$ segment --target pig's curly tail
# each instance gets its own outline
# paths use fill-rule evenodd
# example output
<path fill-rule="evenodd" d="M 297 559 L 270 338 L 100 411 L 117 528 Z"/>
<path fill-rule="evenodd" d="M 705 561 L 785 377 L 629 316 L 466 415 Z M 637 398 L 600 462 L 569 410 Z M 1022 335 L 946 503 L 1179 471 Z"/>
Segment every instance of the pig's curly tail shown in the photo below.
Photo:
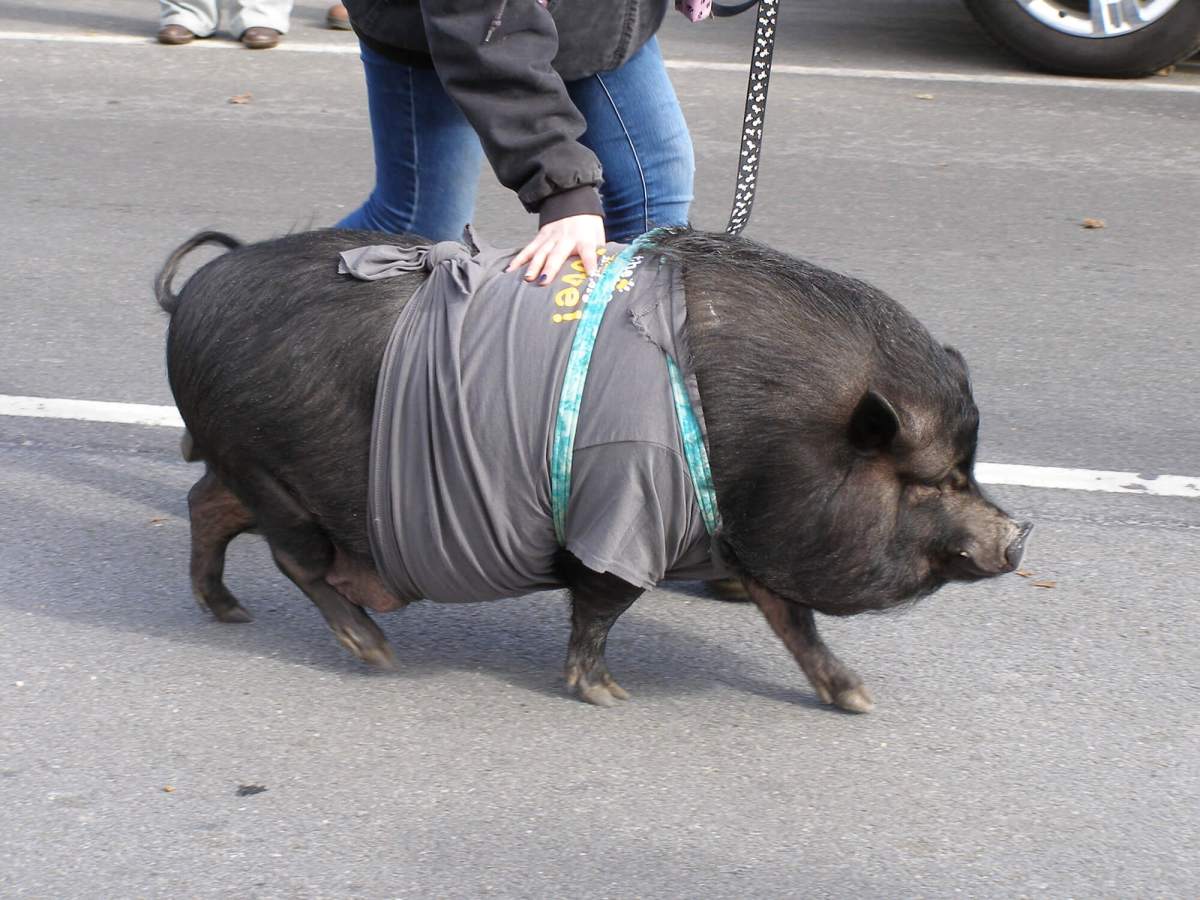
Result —
<path fill-rule="evenodd" d="M 198 247 L 210 243 L 220 244 L 230 250 L 241 247 L 243 242 L 225 233 L 213 231 L 203 231 L 193 236 L 174 250 L 155 279 L 154 290 L 158 305 L 169 314 L 175 313 L 180 296 L 172 292 L 171 286 L 180 263 L 187 254 Z"/>

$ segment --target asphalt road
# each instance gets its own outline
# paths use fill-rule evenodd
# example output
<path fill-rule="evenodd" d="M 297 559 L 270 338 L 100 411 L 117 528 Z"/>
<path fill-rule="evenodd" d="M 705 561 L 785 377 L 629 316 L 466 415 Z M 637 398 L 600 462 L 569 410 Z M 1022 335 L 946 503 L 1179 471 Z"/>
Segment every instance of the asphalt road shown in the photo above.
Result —
<path fill-rule="evenodd" d="M 257 538 L 235 541 L 227 580 L 258 618 L 246 627 L 213 624 L 189 599 L 185 492 L 199 472 L 178 459 L 175 430 L 0 416 L 0 895 L 7 897 L 918 897 L 1195 897 L 1200 891 L 1200 621 L 1194 584 L 1200 558 L 1200 500 L 997 487 L 1004 506 L 1039 523 L 1025 566 L 1052 588 L 1016 576 L 944 591 L 907 613 L 824 623 L 827 638 L 874 690 L 877 711 L 858 717 L 823 708 L 754 609 L 705 600 L 692 585 L 671 585 L 640 600 L 614 630 L 608 660 L 634 701 L 602 711 L 566 698 L 558 680 L 569 623 L 557 595 L 457 607 L 422 605 L 380 619 L 402 661 L 397 674 L 369 673 L 335 646 L 314 609 L 275 571 Z M 1199 475 L 1200 66 L 1137 84 L 1039 78 L 990 43 L 955 1 L 784 3 L 777 64 L 838 70 L 774 76 L 762 184 L 750 236 L 873 282 L 892 293 L 970 360 L 983 417 L 983 461 L 1183 475 Z M 252 240 L 338 219 L 371 186 L 369 127 L 352 37 L 321 29 L 322 5 L 299 3 L 286 53 L 119 42 L 154 34 L 151 5 L 125 0 L 0 4 L 0 394 L 167 404 L 160 318 L 148 286 L 166 253 L 194 231 L 215 226 Z M 745 76 L 721 69 L 673 69 L 700 163 L 695 224 L 721 228 L 729 205 Z M 662 35 L 671 62 L 741 62 L 747 54 L 750 19 L 698 29 L 678 19 Z M 493 243 L 519 243 L 534 225 L 485 172 L 476 222 Z M 14 38 L 16 32 L 94 37 L 83 43 Z"/>

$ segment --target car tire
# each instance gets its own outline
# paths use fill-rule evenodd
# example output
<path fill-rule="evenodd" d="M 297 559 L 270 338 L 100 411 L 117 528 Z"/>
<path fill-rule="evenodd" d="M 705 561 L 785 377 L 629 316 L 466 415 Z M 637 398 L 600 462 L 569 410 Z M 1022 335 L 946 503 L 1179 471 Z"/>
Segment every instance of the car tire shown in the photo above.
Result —
<path fill-rule="evenodd" d="M 1041 68 L 1061 74 L 1112 77 L 1138 77 L 1152 74 L 1183 59 L 1200 49 L 1200 0 L 1180 0 L 1149 24 L 1123 34 L 1107 36 L 1082 36 L 1059 29 L 1038 18 L 1017 0 L 964 0 L 969 11 L 996 41 Z M 1063 18 L 1072 10 L 1088 7 L 1086 3 L 1065 3 L 1060 0 L 1053 0 L 1041 6 L 1064 9 Z"/>

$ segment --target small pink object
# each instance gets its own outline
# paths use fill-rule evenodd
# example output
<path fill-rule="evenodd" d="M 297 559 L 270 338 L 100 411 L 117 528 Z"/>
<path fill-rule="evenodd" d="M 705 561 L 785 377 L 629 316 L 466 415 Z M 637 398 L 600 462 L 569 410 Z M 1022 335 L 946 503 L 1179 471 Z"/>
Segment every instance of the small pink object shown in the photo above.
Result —
<path fill-rule="evenodd" d="M 712 0 L 675 0 L 675 6 L 676 10 L 684 15 L 692 22 L 697 22 L 707 18 L 711 15 L 712 7 Z"/>

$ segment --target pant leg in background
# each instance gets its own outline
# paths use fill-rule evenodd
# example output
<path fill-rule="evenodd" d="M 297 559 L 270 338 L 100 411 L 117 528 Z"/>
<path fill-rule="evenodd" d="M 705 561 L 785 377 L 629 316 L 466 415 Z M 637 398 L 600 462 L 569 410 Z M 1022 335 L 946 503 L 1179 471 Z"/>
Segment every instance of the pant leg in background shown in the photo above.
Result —
<path fill-rule="evenodd" d="M 229 25 L 230 33 L 239 38 L 246 29 L 254 27 L 266 27 L 282 33 L 287 33 L 294 0 L 231 0 L 230 7 L 231 18 Z"/>
<path fill-rule="evenodd" d="M 415 233 L 434 240 L 458 240 L 473 214 L 483 152 L 474 130 L 445 91 L 433 69 L 403 65 L 362 46 L 362 58 L 366 79 L 376 172 L 376 185 L 364 204 L 337 223 L 337 227 L 375 230 L 393 233 Z"/>
<path fill-rule="evenodd" d="M 693 146 L 679 103 L 666 71 L 656 37 L 651 39 L 621 68 L 566 83 L 570 96 L 589 124 L 580 141 L 597 155 L 605 172 L 601 193 L 606 219 L 606 236 L 611 240 L 626 242 L 656 226 L 687 225 L 695 172 Z"/>
<path fill-rule="evenodd" d="M 219 16 L 218 0 L 160 0 L 160 28 L 170 25 L 180 25 L 200 37 L 206 37 L 212 34 L 218 26 Z"/>

